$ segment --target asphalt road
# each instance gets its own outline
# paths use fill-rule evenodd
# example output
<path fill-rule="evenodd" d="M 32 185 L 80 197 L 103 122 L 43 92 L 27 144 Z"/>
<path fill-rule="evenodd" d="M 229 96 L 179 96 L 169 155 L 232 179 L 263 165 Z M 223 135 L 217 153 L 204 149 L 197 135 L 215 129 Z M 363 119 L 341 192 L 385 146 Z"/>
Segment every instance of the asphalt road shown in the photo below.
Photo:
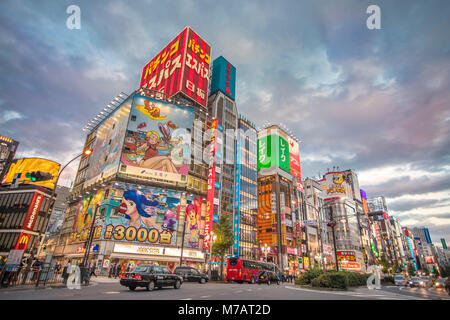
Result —
<path fill-rule="evenodd" d="M 205 284 L 193 283 L 184 283 L 179 290 L 169 287 L 148 292 L 143 288 L 137 288 L 134 292 L 120 285 L 118 280 L 100 279 L 92 279 L 90 287 L 82 286 L 80 290 L 64 288 L 54 288 L 19 290 L 0 290 L 0 300 L 86 300 L 94 300 L 98 299 L 105 300 L 369 300 L 394 300 L 441 299 L 450 300 L 447 294 L 433 288 L 429 290 L 425 289 L 409 290 L 410 288 L 385 287 L 381 290 L 369 290 L 365 288 L 356 288 L 349 291 L 326 291 L 306 289 L 284 283 L 279 285 L 273 284 L 269 286 L 265 284 L 209 283 Z"/>

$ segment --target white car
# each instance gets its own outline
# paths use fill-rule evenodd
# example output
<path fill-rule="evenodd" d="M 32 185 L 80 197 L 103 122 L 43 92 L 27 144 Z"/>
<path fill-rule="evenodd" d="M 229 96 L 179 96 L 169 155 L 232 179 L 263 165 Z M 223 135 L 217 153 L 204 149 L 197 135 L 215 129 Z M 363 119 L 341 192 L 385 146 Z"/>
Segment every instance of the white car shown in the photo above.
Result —
<path fill-rule="evenodd" d="M 395 274 L 394 281 L 396 286 L 406 286 L 408 283 L 407 279 L 402 275 L 400 274 L 396 275 Z"/>

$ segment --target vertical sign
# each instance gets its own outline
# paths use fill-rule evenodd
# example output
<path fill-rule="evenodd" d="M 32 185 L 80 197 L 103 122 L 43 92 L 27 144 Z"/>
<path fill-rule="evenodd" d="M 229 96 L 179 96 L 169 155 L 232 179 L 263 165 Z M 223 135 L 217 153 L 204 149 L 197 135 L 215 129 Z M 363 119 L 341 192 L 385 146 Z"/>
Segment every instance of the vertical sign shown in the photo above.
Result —
<path fill-rule="evenodd" d="M 288 138 L 289 148 L 290 171 L 290 173 L 298 179 L 301 180 L 301 170 L 300 163 L 299 150 L 299 146 L 298 142 L 293 139 L 289 136 Z"/>
<path fill-rule="evenodd" d="M 289 173 L 290 173 L 290 169 L 289 150 L 289 145 L 288 143 L 283 137 L 279 136 L 279 167 L 285 171 Z"/>
<path fill-rule="evenodd" d="M 216 141 L 215 137 L 218 126 L 218 119 L 214 119 L 211 126 L 212 131 L 211 135 L 210 154 L 210 160 L 208 174 L 208 181 L 207 202 L 204 232 L 205 236 L 203 249 L 208 250 L 210 247 L 211 237 L 211 233 L 213 226 L 214 203 L 215 183 L 215 163 L 216 145 Z"/>
<path fill-rule="evenodd" d="M 236 68 L 231 64 L 222 56 L 215 59 L 213 63 L 211 85 L 211 94 L 215 92 L 220 90 L 233 100 L 235 100 L 235 94 L 236 72 Z"/>
<path fill-rule="evenodd" d="M 35 192 L 31 202 L 26 216 L 24 222 L 22 226 L 22 230 L 33 231 L 36 222 L 38 217 L 39 211 L 41 207 L 43 200 L 44 196 L 36 192 Z M 21 232 L 15 247 L 15 250 L 26 250 L 28 243 L 30 239 L 31 235 L 23 232 Z"/>
<path fill-rule="evenodd" d="M 234 206 L 235 210 L 233 223 L 234 227 L 234 235 L 233 256 L 239 256 L 240 254 L 239 248 L 240 240 L 240 190 L 241 168 L 241 141 L 240 130 L 238 130 L 238 135 L 236 143 L 236 160 L 235 181 L 235 185 Z"/>
<path fill-rule="evenodd" d="M 443 248 L 443 249 L 447 250 L 447 246 L 446 241 L 444 238 L 441 238 L 440 240 L 442 244 Z"/>

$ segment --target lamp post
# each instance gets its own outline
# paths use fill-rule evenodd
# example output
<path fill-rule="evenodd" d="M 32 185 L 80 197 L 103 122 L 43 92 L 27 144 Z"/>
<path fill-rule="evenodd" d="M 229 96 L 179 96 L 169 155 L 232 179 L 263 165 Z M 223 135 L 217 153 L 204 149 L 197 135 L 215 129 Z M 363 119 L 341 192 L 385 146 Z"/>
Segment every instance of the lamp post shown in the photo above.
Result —
<path fill-rule="evenodd" d="M 52 200 L 55 196 L 57 185 L 60 177 L 65 168 L 71 163 L 75 160 L 83 155 L 88 156 L 92 153 L 92 149 L 88 148 L 86 148 L 83 152 L 72 159 L 60 170 L 56 178 L 52 192 L 49 201 L 53 201 L 51 205 L 49 206 L 48 213 L 52 211 L 55 201 Z M 26 276 L 27 276 L 31 267 L 31 265 L 34 259 L 34 253 L 35 249 L 37 254 L 38 255 L 39 255 L 43 243 L 45 239 L 45 232 L 44 235 L 40 237 L 38 237 L 38 241 L 34 242 L 34 243 L 31 249 L 31 254 L 26 268 L 25 275 L 23 282 L 23 284 L 24 284 L 26 280 Z M 38 247 L 37 250 L 36 250 L 36 246 Z M 60 234 L 59 238 L 61 236 L 61 232 Z M 58 242 L 59 244 L 59 240 L 58 238 Z M 39 281 L 37 281 L 38 285 Z"/>
<path fill-rule="evenodd" d="M 335 221 L 333 220 L 331 220 L 327 225 L 331 227 L 332 228 L 332 232 L 334 248 L 335 255 L 336 267 L 336 271 L 339 271 L 339 268 L 337 256 L 337 250 L 336 246 L 335 233 L 334 229 L 335 225 Z"/>
<path fill-rule="evenodd" d="M 211 232 L 211 236 L 210 247 L 210 257 L 208 275 L 208 277 L 211 281 L 211 272 L 212 256 L 212 249 L 213 245 L 217 238 L 217 237 L 212 230 Z"/>

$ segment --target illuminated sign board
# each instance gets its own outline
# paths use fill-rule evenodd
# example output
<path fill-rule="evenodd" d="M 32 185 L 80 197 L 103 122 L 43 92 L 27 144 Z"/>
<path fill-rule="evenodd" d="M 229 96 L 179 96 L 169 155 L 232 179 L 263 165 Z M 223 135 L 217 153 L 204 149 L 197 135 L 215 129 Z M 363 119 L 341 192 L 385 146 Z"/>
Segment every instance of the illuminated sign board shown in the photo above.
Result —
<path fill-rule="evenodd" d="M 1 182 L 4 175 L 6 174 L 9 167 L 14 158 L 15 153 L 19 144 L 20 143 L 8 137 L 0 135 L 0 182 Z"/>
<path fill-rule="evenodd" d="M 221 56 L 213 61 L 212 75 L 211 84 L 211 94 L 212 94 L 219 90 L 225 94 L 234 101 L 235 99 L 236 75 L 236 68 L 231 64 L 222 56 Z"/>
<path fill-rule="evenodd" d="M 215 175 L 215 162 L 216 148 L 217 146 L 215 137 L 216 135 L 216 131 L 218 128 L 218 119 L 214 119 L 211 126 L 212 132 L 211 136 L 210 153 L 210 160 L 208 174 L 208 184 L 207 199 L 206 208 L 205 227 L 204 232 L 205 236 L 203 249 L 208 250 L 210 245 L 211 239 L 211 233 L 213 226 L 214 205 Z"/>
<path fill-rule="evenodd" d="M 242 139 L 240 135 L 236 141 L 236 162 L 235 177 L 234 181 L 235 185 L 234 204 L 234 218 L 233 223 L 234 229 L 234 233 L 233 256 L 240 256 L 240 249 L 239 251 L 240 244 L 240 191 L 241 186 L 240 182 L 241 178 L 241 145 Z"/>
<path fill-rule="evenodd" d="M 140 83 L 140 87 L 156 90 L 165 93 L 169 98 L 179 92 L 180 92 L 206 108 L 208 95 L 211 46 L 205 41 L 194 31 L 189 27 L 187 27 L 149 62 L 145 65 L 143 69 Z"/>
<path fill-rule="evenodd" d="M 324 179 L 318 181 L 322 184 L 322 188 L 325 199 L 326 200 L 337 198 L 341 198 L 345 197 L 352 198 L 352 190 L 348 182 L 344 180 L 342 173 L 338 172 L 330 172 L 324 175 Z"/>
<path fill-rule="evenodd" d="M 11 164 L 7 174 L 3 177 L 2 184 L 10 184 L 13 182 L 15 174 L 20 174 L 19 184 L 29 184 L 40 185 L 48 188 L 53 189 L 60 168 L 60 164 L 50 160 L 39 158 L 23 158 L 14 160 Z"/>

